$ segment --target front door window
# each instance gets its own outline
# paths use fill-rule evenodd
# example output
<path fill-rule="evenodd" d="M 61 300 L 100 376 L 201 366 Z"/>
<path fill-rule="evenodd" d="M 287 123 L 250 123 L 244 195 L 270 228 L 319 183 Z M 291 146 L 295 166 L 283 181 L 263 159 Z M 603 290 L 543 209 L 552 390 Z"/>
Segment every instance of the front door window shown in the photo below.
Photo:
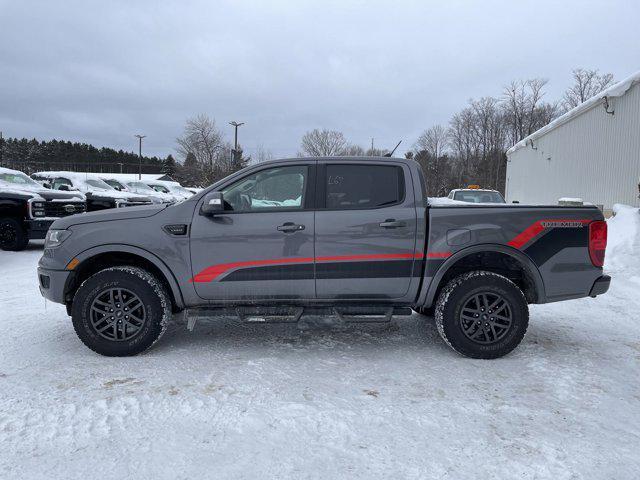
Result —
<path fill-rule="evenodd" d="M 286 166 L 264 170 L 244 178 L 233 184 L 222 191 L 225 201 L 227 210 L 238 212 L 258 211 L 265 210 L 300 209 L 304 208 L 304 194 L 306 186 L 307 166 Z"/>

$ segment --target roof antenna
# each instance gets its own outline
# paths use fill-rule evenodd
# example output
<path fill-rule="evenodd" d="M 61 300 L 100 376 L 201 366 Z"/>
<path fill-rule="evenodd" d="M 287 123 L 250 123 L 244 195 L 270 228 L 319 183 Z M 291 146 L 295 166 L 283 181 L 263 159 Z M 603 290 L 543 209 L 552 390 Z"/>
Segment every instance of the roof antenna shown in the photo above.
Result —
<path fill-rule="evenodd" d="M 387 153 L 383 156 L 386 157 L 392 157 L 392 156 L 400 144 L 401 144 L 402 140 L 400 140 L 393 150 L 389 153 Z"/>

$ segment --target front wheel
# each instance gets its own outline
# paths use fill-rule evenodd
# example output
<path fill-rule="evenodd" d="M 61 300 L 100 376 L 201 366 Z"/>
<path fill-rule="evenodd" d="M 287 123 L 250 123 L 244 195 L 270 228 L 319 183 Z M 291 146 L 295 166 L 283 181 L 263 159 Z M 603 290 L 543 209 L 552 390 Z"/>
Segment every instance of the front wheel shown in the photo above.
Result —
<path fill-rule="evenodd" d="M 106 356 L 130 356 L 143 352 L 159 340 L 167 328 L 171 315 L 171 302 L 164 286 L 155 276 L 143 269 L 131 266 L 120 266 L 101 270 L 84 281 L 75 294 L 72 309 L 72 319 L 75 331 L 82 342 L 93 351 Z"/>
<path fill-rule="evenodd" d="M 471 358 L 492 359 L 501 357 L 509 353 L 520 344 L 527 330 L 529 313 L 526 299 L 520 288 L 507 278 L 501 275 L 484 271 L 473 271 L 461 275 L 450 281 L 441 292 L 436 303 L 435 315 L 436 325 L 440 334 L 447 344 L 459 353 Z"/>
<path fill-rule="evenodd" d="M 0 218 L 0 249 L 8 251 L 17 251 L 24 250 L 27 246 L 29 241 L 27 232 L 22 223 L 22 222 L 17 219 L 8 217 L 10 218 Z"/>

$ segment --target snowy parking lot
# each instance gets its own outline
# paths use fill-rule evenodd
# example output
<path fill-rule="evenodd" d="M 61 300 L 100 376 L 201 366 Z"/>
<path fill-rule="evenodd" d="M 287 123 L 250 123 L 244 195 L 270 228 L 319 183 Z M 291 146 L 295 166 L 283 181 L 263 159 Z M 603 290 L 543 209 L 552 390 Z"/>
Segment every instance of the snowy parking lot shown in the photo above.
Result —
<path fill-rule="evenodd" d="M 637 210 L 623 209 L 610 223 L 607 269 L 613 278 L 610 293 L 597 298 L 531 307 L 531 324 L 522 345 L 506 358 L 491 361 L 471 360 L 456 355 L 439 337 L 431 318 L 415 315 L 377 326 L 353 325 L 345 333 L 318 327 L 305 332 L 288 325 L 247 325 L 231 320 L 198 325 L 192 334 L 177 323 L 149 352 L 134 358 L 106 358 L 89 351 L 77 338 L 63 306 L 44 302 L 38 291 L 35 268 L 43 247 L 34 244 L 24 253 L 0 252 L 0 479 L 65 478 L 422 478 L 485 479 L 490 478 L 637 479 L 640 454 L 640 217 Z"/>

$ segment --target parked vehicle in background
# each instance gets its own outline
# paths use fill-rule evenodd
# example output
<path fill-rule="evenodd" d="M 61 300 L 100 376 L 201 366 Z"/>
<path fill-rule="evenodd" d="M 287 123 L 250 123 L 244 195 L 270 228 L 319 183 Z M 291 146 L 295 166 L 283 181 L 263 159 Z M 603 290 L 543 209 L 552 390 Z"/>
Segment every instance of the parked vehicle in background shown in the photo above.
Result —
<path fill-rule="evenodd" d="M 490 203 L 505 204 L 506 202 L 504 198 L 500 192 L 495 190 L 485 189 L 480 188 L 478 185 L 471 185 L 464 189 L 455 189 L 450 192 L 447 198 L 458 201 L 470 203 Z"/>
<path fill-rule="evenodd" d="M 123 191 L 117 191 L 94 174 L 63 171 L 47 171 L 32 174 L 32 178 L 41 182 L 53 190 L 64 191 L 77 191 L 85 194 L 87 201 L 87 211 L 91 211 L 132 206 L 150 205 L 153 202 L 146 196 Z"/>
<path fill-rule="evenodd" d="M 119 191 L 125 191 L 136 194 L 143 195 L 151 199 L 152 202 L 158 204 L 165 203 L 169 204 L 177 202 L 175 196 L 154 190 L 142 181 L 137 181 L 117 179 L 111 177 L 107 175 L 99 175 L 102 180 L 113 188 Z"/>
<path fill-rule="evenodd" d="M 204 188 L 196 187 L 183 187 L 187 190 L 194 194 L 196 194 L 202 191 L 203 189 Z"/>
<path fill-rule="evenodd" d="M 597 207 L 545 207 L 457 203 L 429 205 L 422 168 L 414 160 L 380 157 L 321 157 L 268 161 L 243 169 L 186 200 L 172 205 L 90 213 L 56 221 L 50 230 L 38 270 L 41 293 L 48 299 L 66 305 L 79 339 L 96 352 L 114 357 L 142 353 L 162 336 L 173 313 L 184 310 L 191 326 L 197 317 L 233 314 L 246 321 L 292 321 L 304 328 L 308 315 L 336 315 L 339 326 L 349 321 L 388 321 L 395 315 L 434 311 L 437 329 L 447 344 L 463 355 L 478 358 L 497 358 L 510 352 L 522 341 L 529 323 L 529 303 L 546 303 L 602 294 L 609 288 L 610 277 L 602 273 L 608 228 Z"/>
<path fill-rule="evenodd" d="M 54 192 L 45 188 L 22 172 L 0 167 L 0 249 L 16 251 L 24 249 L 28 244 L 29 240 L 44 239 L 47 231 L 53 221 L 59 218 L 79 213 L 83 213 L 86 209 L 86 200 L 84 195 L 78 192 Z"/>
<path fill-rule="evenodd" d="M 146 181 L 145 183 L 158 192 L 169 194 L 175 196 L 179 200 L 183 200 L 189 198 L 194 195 L 193 193 L 176 182 L 164 181 L 157 180 L 155 181 Z"/>

